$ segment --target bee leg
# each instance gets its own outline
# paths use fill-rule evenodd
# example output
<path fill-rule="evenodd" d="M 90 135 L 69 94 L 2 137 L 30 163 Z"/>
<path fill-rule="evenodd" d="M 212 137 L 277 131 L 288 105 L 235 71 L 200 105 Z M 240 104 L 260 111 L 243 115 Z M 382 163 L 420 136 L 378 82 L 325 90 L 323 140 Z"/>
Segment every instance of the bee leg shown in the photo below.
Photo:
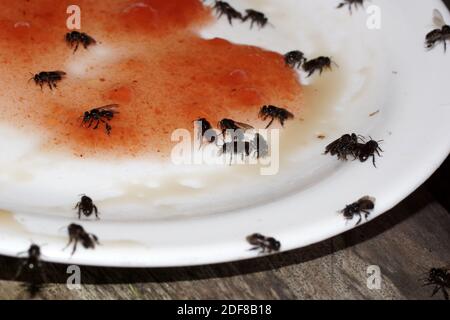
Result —
<path fill-rule="evenodd" d="M 98 210 L 96 206 L 94 205 L 93 207 L 96 218 L 99 219 Z"/>
<path fill-rule="evenodd" d="M 273 116 L 271 120 L 269 123 L 266 127 L 267 130 L 273 123 L 275 118 Z"/>
<path fill-rule="evenodd" d="M 372 154 L 372 160 L 374 161 L 372 161 L 375 168 L 377 168 L 376 163 L 376 159 L 375 154 Z"/>
<path fill-rule="evenodd" d="M 232 25 L 232 17 L 229 13 L 227 16 L 228 18 L 229 24 Z"/>
<path fill-rule="evenodd" d="M 63 248 L 63 250 L 67 249 L 72 243 L 74 240 L 73 236 L 70 236 L 68 244 Z"/>
<path fill-rule="evenodd" d="M 97 122 L 94 128 L 93 127 L 94 130 L 98 129 L 100 122 L 100 120 L 97 120 Z"/>
<path fill-rule="evenodd" d="M 433 297 L 438 293 L 441 288 L 441 287 L 436 285 L 433 291 L 431 296 Z"/>
<path fill-rule="evenodd" d="M 76 44 L 74 49 L 73 53 L 74 55 L 77 51 L 79 47 L 79 41 L 75 41 Z"/>
<path fill-rule="evenodd" d="M 78 219 L 81 219 L 81 212 L 82 210 L 80 206 L 78 209 Z"/>
<path fill-rule="evenodd" d="M 110 135 L 112 128 L 112 126 L 105 122 L 105 129 L 107 134 Z"/>
<path fill-rule="evenodd" d="M 356 222 L 356 226 L 360 225 L 360 224 L 362 221 L 362 217 L 361 213 L 358 213 L 359 219 L 357 223 Z"/>
<path fill-rule="evenodd" d="M 445 290 L 447 289 L 443 287 L 442 289 L 444 297 L 444 299 L 448 301 L 449 299 L 449 294 L 447 290 Z"/>
<path fill-rule="evenodd" d="M 71 255 L 73 256 L 76 251 L 78 242 L 78 239 L 75 239 L 73 249 Z"/>

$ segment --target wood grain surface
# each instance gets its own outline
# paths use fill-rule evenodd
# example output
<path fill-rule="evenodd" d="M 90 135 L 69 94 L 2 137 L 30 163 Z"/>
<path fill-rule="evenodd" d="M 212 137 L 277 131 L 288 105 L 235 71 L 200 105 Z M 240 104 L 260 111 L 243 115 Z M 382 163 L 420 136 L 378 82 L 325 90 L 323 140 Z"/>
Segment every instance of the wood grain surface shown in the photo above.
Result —
<path fill-rule="evenodd" d="M 69 290 L 66 285 L 68 266 L 52 264 L 43 265 L 49 282 L 36 298 L 41 299 L 431 299 L 431 288 L 423 287 L 420 280 L 430 268 L 450 265 L 450 158 L 429 181 L 391 211 L 370 223 L 346 233 L 309 247 L 277 255 L 246 261 L 197 267 L 149 269 L 128 269 L 81 267 L 82 288 L 78 290 Z M 27 278 L 26 273 L 15 282 L 18 260 L 0 256 L 0 299 L 30 299 L 23 285 Z M 380 290 L 370 290 L 367 286 L 367 268 L 372 265 L 380 266 L 382 281 Z M 442 295 L 438 294 L 433 299 L 442 299 Z"/>

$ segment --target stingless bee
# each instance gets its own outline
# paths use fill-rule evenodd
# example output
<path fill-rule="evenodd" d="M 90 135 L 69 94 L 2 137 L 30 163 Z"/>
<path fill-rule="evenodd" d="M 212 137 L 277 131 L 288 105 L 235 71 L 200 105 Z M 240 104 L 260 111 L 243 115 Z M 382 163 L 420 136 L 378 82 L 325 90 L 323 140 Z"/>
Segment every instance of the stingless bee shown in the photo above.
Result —
<path fill-rule="evenodd" d="M 284 55 L 284 59 L 287 66 L 289 66 L 293 68 L 300 68 L 305 61 L 306 63 L 307 59 L 305 57 L 303 52 L 296 50 L 288 52 Z"/>
<path fill-rule="evenodd" d="M 227 154 L 231 155 L 230 156 L 230 166 L 233 160 L 233 155 L 241 155 L 242 160 L 246 157 L 250 156 L 250 155 L 252 151 L 252 145 L 249 141 L 237 140 L 232 140 L 234 141 L 224 143 L 220 152 L 220 155 Z"/>
<path fill-rule="evenodd" d="M 49 86 L 50 90 L 53 90 L 53 88 L 57 88 L 57 82 L 61 81 L 64 77 L 65 77 L 66 73 L 62 71 L 43 71 L 33 75 L 33 76 L 29 81 L 34 80 L 35 84 L 40 86 L 42 91 L 43 86 L 46 84 Z"/>
<path fill-rule="evenodd" d="M 254 152 L 256 159 L 264 158 L 268 156 L 269 154 L 269 146 L 267 142 L 264 137 L 260 134 L 256 133 L 253 139 L 250 143 L 251 147 L 251 152 Z"/>
<path fill-rule="evenodd" d="M 254 24 L 258 25 L 260 29 L 261 28 L 265 27 L 268 23 L 268 19 L 265 15 L 264 13 L 252 9 L 248 9 L 247 11 L 246 9 L 246 16 L 242 19 L 244 23 L 248 20 L 252 21 L 251 22 L 250 27 L 252 29 Z"/>
<path fill-rule="evenodd" d="M 65 40 L 70 47 L 75 49 L 73 50 L 74 54 L 78 49 L 80 44 L 86 49 L 90 46 L 96 44 L 96 40 L 90 36 L 85 33 L 82 33 L 77 31 L 73 31 L 68 33 L 67 33 L 65 37 Z"/>
<path fill-rule="evenodd" d="M 230 24 L 231 26 L 232 24 L 232 20 L 234 19 L 243 20 L 243 17 L 241 13 L 232 7 L 229 3 L 222 1 L 216 1 L 213 8 L 215 9 L 218 14 L 218 15 L 219 20 L 223 15 L 226 15 Z"/>
<path fill-rule="evenodd" d="M 93 212 L 98 220 L 99 219 L 98 212 L 98 210 L 96 206 L 91 198 L 85 195 L 82 195 L 80 201 L 76 204 L 75 209 L 78 209 L 78 218 L 81 219 L 81 214 L 82 214 L 87 217 L 91 216 Z"/>
<path fill-rule="evenodd" d="M 271 120 L 266 127 L 266 129 L 270 127 L 276 118 L 277 119 L 283 127 L 286 120 L 290 120 L 294 118 L 294 115 L 290 112 L 288 110 L 271 105 L 267 105 L 262 107 L 259 113 L 259 117 L 264 121 L 265 121 L 269 118 L 271 118 Z"/>
<path fill-rule="evenodd" d="M 281 244 L 279 241 L 272 237 L 267 237 L 262 235 L 258 233 L 254 233 L 256 234 L 249 235 L 246 239 L 248 243 L 254 246 L 254 247 L 249 250 L 260 250 L 260 253 L 266 253 L 278 252 L 281 248 Z"/>
<path fill-rule="evenodd" d="M 433 23 L 437 28 L 433 30 L 426 35 L 426 39 L 425 44 L 427 49 L 431 49 L 435 47 L 436 44 L 442 42 L 444 46 L 444 52 L 447 48 L 447 41 L 450 40 L 450 26 L 446 24 L 442 15 L 439 10 L 435 9 L 433 13 Z"/>
<path fill-rule="evenodd" d="M 308 73 L 307 77 L 309 77 L 313 75 L 317 70 L 320 71 L 321 75 L 324 70 L 325 69 L 332 70 L 331 64 L 332 65 L 333 64 L 337 66 L 331 59 L 331 58 L 323 56 L 320 56 L 320 57 L 310 60 L 304 62 L 303 65 L 303 70 Z"/>
<path fill-rule="evenodd" d="M 375 168 L 376 166 L 376 156 L 377 154 L 380 158 L 381 156 L 381 152 L 383 152 L 383 150 L 379 147 L 379 143 L 383 141 L 382 140 L 378 141 L 372 139 L 365 143 L 358 143 L 355 148 L 354 152 L 354 156 L 360 160 L 360 162 L 365 162 L 371 157 L 372 157 L 373 164 Z"/>
<path fill-rule="evenodd" d="M 116 104 L 112 104 L 92 109 L 90 111 L 86 111 L 82 117 L 82 126 L 87 124 L 87 128 L 90 128 L 94 123 L 96 123 L 93 129 L 96 130 L 99 126 L 102 122 L 105 126 L 105 131 L 109 136 L 113 127 L 108 123 L 114 118 L 114 116 L 120 112 L 114 110 L 120 106 Z"/>
<path fill-rule="evenodd" d="M 82 246 L 86 249 L 95 249 L 96 244 L 100 244 L 97 236 L 93 234 L 89 233 L 86 232 L 82 226 L 75 224 L 69 224 L 68 229 L 69 241 L 66 247 L 66 248 L 69 247 L 73 242 L 74 246 L 73 244 L 72 256 L 76 251 L 78 242 L 81 242 Z"/>
<path fill-rule="evenodd" d="M 20 265 L 15 277 L 15 279 L 19 278 L 25 269 L 29 280 L 25 283 L 23 285 L 30 296 L 33 298 L 39 293 L 44 285 L 47 281 L 44 271 L 42 270 L 41 255 L 41 250 L 39 246 L 35 244 L 31 244 L 29 248 L 26 252 L 27 256 Z M 23 253 L 19 253 L 20 256 Z"/>
<path fill-rule="evenodd" d="M 199 131 L 197 139 L 200 141 L 206 140 L 208 143 L 212 143 L 216 142 L 217 138 L 217 134 L 215 130 L 213 128 L 211 124 L 207 119 L 203 118 L 200 118 L 195 121 L 195 123 L 198 127 Z"/>
<path fill-rule="evenodd" d="M 446 291 L 450 289 L 450 269 L 446 268 L 432 268 L 428 273 L 427 277 L 424 281 L 424 286 L 434 286 L 433 293 L 432 291 L 432 296 L 436 295 L 440 291 L 442 291 L 445 300 L 449 300 L 449 295 L 448 291 Z"/>
<path fill-rule="evenodd" d="M 351 204 L 346 206 L 343 210 L 340 211 L 343 215 L 346 220 L 351 220 L 355 217 L 353 216 L 358 216 L 359 218 L 358 222 L 355 224 L 358 225 L 362 222 L 362 216 L 363 212 L 366 220 L 370 214 L 370 211 L 374 209 L 375 207 L 375 198 L 368 196 L 366 196 Z"/>
<path fill-rule="evenodd" d="M 354 133 L 350 134 L 346 134 L 342 136 L 338 139 L 326 146 L 325 153 L 326 154 L 330 153 L 333 156 L 337 155 L 339 160 L 343 160 L 346 161 L 349 155 L 354 155 L 356 147 L 358 143 L 358 136 Z"/>

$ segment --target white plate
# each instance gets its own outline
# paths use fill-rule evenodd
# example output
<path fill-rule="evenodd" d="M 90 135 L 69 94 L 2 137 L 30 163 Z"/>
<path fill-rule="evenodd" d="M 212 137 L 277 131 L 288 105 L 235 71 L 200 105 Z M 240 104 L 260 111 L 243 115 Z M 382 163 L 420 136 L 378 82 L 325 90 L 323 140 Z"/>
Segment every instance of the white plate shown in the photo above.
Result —
<path fill-rule="evenodd" d="M 243 25 L 231 28 L 224 19 L 201 33 L 206 37 L 220 36 L 234 41 L 256 45 L 282 53 L 298 48 L 308 55 L 331 55 L 340 68 L 312 79 L 309 88 L 309 109 L 304 112 L 305 122 L 291 125 L 283 136 L 288 146 L 300 146 L 296 151 L 282 157 L 280 172 L 277 176 L 239 180 L 242 175 L 248 177 L 242 168 L 226 167 L 214 178 L 215 184 L 203 183 L 191 175 L 179 173 L 170 192 L 183 191 L 179 197 L 163 197 L 164 190 L 158 192 L 158 186 L 143 187 L 135 192 L 150 194 L 151 202 L 112 202 L 108 200 L 116 194 L 117 190 L 92 178 L 86 187 L 101 209 L 102 221 L 80 221 L 86 230 L 99 236 L 102 245 L 94 250 L 79 249 L 72 257 L 69 250 L 63 251 L 67 241 L 65 226 L 76 221 L 73 194 L 84 180 L 70 170 L 82 170 L 75 164 L 61 169 L 57 167 L 43 181 L 62 180 L 60 185 L 9 185 L 5 182 L 6 170 L 0 172 L 3 197 L 0 207 L 9 211 L 0 211 L 0 254 L 14 256 L 27 248 L 31 241 L 41 244 L 45 260 L 61 263 L 128 267 L 151 267 L 197 265 L 252 258 L 257 256 L 245 240 L 247 235 L 257 232 L 274 237 L 281 241 L 283 251 L 299 248 L 324 240 L 353 228 L 356 221 L 346 222 L 337 210 L 365 195 L 376 197 L 376 208 L 369 218 L 373 219 L 395 206 L 425 181 L 439 166 L 448 155 L 450 148 L 448 125 L 450 118 L 450 92 L 448 88 L 450 57 L 440 46 L 429 52 L 424 49 L 424 35 L 432 29 L 432 11 L 437 7 L 450 23 L 448 11 L 440 1 L 374 0 L 364 6 L 376 11 L 355 10 L 351 16 L 346 9 L 336 10 L 338 0 L 304 1 L 297 0 L 229 1 L 241 10 L 250 7 L 266 12 L 275 27 L 253 32 Z M 325 145 L 346 132 L 356 132 L 382 140 L 383 157 L 378 160 L 376 169 L 369 163 L 350 162 L 342 163 L 333 158 L 322 155 Z M 381 16 L 381 28 L 373 30 L 367 27 L 367 22 L 378 9 Z M 123 174 L 138 178 L 140 167 L 135 162 L 133 168 Z M 152 208 L 152 190 L 164 199 Z M 326 133 L 326 140 L 316 139 L 317 133 Z M 11 146 L 3 140 L 2 151 Z M 53 207 L 41 205 L 53 201 Z M 99 178 L 109 172 L 98 172 Z M 371 113 L 378 110 L 379 114 L 369 117 Z M 63 179 L 70 176 L 70 182 Z"/>

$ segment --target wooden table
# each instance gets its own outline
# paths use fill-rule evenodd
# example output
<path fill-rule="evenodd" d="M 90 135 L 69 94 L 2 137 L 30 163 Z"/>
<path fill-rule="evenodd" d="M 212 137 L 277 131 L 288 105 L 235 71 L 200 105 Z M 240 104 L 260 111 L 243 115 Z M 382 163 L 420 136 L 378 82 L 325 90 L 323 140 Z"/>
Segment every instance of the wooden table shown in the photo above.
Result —
<path fill-rule="evenodd" d="M 423 288 L 419 280 L 429 268 L 450 265 L 450 158 L 439 171 L 424 185 L 394 209 L 370 223 L 346 233 L 312 246 L 286 253 L 254 260 L 208 266 L 164 269 L 121 269 L 82 267 L 82 290 L 70 290 L 66 287 L 66 265 L 45 264 L 49 283 L 38 297 L 45 299 L 270 299 L 429 299 L 432 288 Z M 17 270 L 18 260 L 0 256 L 0 299 L 29 298 L 20 282 L 13 281 Z M 367 268 L 371 265 L 379 265 L 382 276 L 381 289 L 371 289 L 367 287 Z M 442 299 L 442 294 L 437 294 L 434 299 Z"/>

